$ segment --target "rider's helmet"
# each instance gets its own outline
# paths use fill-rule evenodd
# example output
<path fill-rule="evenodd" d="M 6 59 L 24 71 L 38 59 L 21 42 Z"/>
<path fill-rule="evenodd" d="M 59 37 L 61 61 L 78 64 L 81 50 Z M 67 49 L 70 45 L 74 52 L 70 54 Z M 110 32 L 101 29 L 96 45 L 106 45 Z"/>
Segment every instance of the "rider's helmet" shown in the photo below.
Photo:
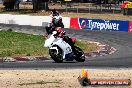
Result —
<path fill-rule="evenodd" d="M 63 31 L 61 27 L 57 27 L 56 30 L 58 33 L 64 32 Z"/>
<path fill-rule="evenodd" d="M 57 27 L 56 30 L 59 37 L 63 37 L 65 35 L 65 31 L 63 31 L 61 27 Z"/>
<path fill-rule="evenodd" d="M 53 16 L 59 16 L 59 12 L 55 9 L 54 9 L 51 11 L 52 15 Z"/>

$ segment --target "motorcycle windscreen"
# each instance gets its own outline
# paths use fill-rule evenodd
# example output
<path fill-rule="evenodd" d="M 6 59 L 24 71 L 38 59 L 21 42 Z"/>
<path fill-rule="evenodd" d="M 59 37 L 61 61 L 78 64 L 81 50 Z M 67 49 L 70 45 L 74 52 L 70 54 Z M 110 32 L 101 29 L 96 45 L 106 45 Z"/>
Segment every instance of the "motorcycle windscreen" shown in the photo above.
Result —
<path fill-rule="evenodd" d="M 50 47 L 53 42 L 55 39 L 55 38 L 52 34 L 49 39 L 45 40 L 45 41 L 44 47 Z"/>

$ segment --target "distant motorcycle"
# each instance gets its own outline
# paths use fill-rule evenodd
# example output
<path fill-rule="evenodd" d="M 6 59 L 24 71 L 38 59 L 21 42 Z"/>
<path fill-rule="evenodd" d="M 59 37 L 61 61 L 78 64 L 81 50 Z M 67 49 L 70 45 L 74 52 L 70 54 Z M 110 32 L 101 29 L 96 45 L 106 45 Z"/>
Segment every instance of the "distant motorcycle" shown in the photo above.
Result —
<path fill-rule="evenodd" d="M 58 27 L 64 28 L 64 25 L 62 21 L 62 17 L 60 16 L 55 16 L 52 18 L 52 22 L 54 22 L 57 28 Z"/>
<path fill-rule="evenodd" d="M 52 22 L 48 24 L 50 24 L 53 23 L 55 27 L 59 27 L 64 28 L 64 25 L 62 21 L 62 17 L 60 16 L 55 16 L 53 17 L 52 18 Z"/>
<path fill-rule="evenodd" d="M 73 61 L 74 59 L 79 62 L 84 62 L 85 60 L 85 56 L 83 51 L 78 47 L 74 45 L 74 49 L 66 42 L 63 40 L 63 38 L 56 36 L 56 33 L 58 32 L 54 31 L 53 32 L 45 42 L 44 47 L 50 48 L 49 49 L 49 53 L 51 57 L 55 62 L 60 63 L 64 61 L 62 60 L 69 61 Z M 73 41 L 74 44 L 76 41 Z"/>
<path fill-rule="evenodd" d="M 64 25 L 62 21 L 62 16 L 58 15 L 50 15 L 51 19 L 51 20 L 48 24 L 48 26 L 46 26 L 46 30 L 48 30 L 53 29 L 53 30 L 57 27 L 65 28 L 64 27 Z"/>
<path fill-rule="evenodd" d="M 52 33 L 52 31 L 56 31 L 54 30 L 58 27 L 64 28 L 64 25 L 62 21 L 62 18 L 61 18 L 57 16 L 57 17 L 52 18 L 52 22 L 48 23 L 48 26 L 46 26 L 46 30 L 48 34 Z"/>

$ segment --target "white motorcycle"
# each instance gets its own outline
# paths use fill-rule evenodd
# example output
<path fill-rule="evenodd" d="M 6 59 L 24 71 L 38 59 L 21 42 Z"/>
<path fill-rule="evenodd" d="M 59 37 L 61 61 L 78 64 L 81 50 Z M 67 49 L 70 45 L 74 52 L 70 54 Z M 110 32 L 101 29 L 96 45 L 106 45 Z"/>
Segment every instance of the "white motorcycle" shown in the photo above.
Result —
<path fill-rule="evenodd" d="M 55 31 L 53 31 L 53 32 L 50 36 L 45 42 L 44 47 L 50 48 L 49 49 L 49 53 L 51 57 L 55 62 L 60 63 L 64 61 L 62 60 L 69 61 L 73 61 L 74 59 L 79 62 L 84 62 L 85 61 L 85 57 L 84 53 L 79 47 L 75 46 L 74 47 L 74 51 L 71 46 L 62 39 L 64 38 L 57 37 L 55 36 L 57 32 Z"/>

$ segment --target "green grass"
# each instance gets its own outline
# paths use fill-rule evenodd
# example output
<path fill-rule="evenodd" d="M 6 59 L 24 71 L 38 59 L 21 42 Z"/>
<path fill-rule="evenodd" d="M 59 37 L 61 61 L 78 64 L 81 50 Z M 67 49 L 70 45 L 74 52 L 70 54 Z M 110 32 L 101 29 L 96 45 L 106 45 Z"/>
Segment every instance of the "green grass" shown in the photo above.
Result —
<path fill-rule="evenodd" d="M 9 56 L 31 56 L 29 55 L 33 56 L 37 56 L 48 55 L 48 49 L 44 47 L 43 48 L 44 43 L 44 39 L 45 40 L 43 36 L 41 35 L 36 35 L 21 33 L 14 32 L 8 31 L 0 31 L 0 57 Z M 86 52 L 90 52 L 96 50 L 97 48 L 96 44 L 86 43 L 88 42 L 82 41 L 84 42 L 78 41 L 77 41 L 76 45 L 80 47 Z"/>
<path fill-rule="evenodd" d="M 75 45 L 79 46 L 84 52 L 91 52 L 97 50 L 97 44 L 95 43 L 91 43 L 87 41 L 81 40 L 77 40 Z"/>

